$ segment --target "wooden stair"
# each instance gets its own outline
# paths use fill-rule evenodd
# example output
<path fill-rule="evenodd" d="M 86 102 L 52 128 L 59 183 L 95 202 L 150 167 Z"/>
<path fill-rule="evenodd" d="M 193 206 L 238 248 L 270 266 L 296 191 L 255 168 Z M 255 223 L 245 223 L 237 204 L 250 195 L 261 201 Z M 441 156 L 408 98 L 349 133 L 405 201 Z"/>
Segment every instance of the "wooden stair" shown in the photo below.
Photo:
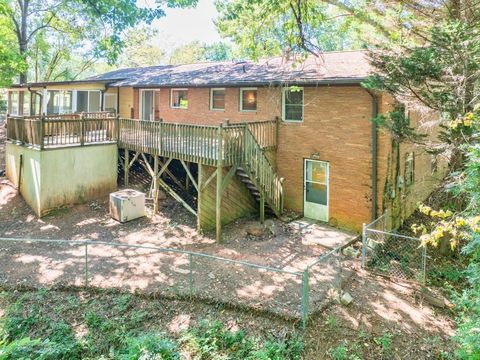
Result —
<path fill-rule="evenodd" d="M 283 209 L 283 187 L 282 185 L 283 179 L 279 178 L 275 171 L 255 137 L 248 128 L 245 128 L 244 136 L 242 161 L 237 168 L 236 174 L 245 185 L 252 195 L 260 204 L 261 218 L 263 217 L 262 199 L 265 208 L 278 217 L 281 216 Z"/>

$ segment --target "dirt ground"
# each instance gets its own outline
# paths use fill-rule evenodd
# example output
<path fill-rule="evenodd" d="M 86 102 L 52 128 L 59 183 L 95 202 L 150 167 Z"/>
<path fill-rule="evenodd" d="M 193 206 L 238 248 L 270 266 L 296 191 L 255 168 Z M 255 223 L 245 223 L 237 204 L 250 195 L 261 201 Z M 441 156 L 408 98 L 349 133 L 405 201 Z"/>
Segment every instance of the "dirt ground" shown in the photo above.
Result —
<path fill-rule="evenodd" d="M 163 200 L 158 214 L 150 214 L 141 219 L 122 224 L 110 219 L 107 200 L 101 200 L 58 210 L 41 219 L 37 217 L 11 184 L 5 180 L 0 180 L 0 237 L 37 239 L 74 240 L 87 240 L 159 247 L 192 251 L 293 272 L 297 274 L 270 271 L 205 257 L 144 249 L 121 247 L 113 247 L 102 244 L 88 246 L 88 280 L 90 285 L 103 288 L 119 288 L 130 291 L 159 292 L 170 295 L 195 293 L 199 297 L 269 310 L 281 315 L 298 317 L 301 311 L 302 271 L 319 256 L 328 252 L 328 248 L 318 245 L 317 240 L 304 226 L 299 227 L 272 220 L 273 235 L 270 231 L 261 237 L 248 236 L 245 229 L 257 223 L 256 219 L 239 221 L 224 227 L 224 241 L 219 245 L 210 234 L 202 235 L 196 232 L 196 219 L 175 201 L 169 199 Z M 25 243 L 0 241 L 0 282 L 7 284 L 24 284 L 33 286 L 68 285 L 83 285 L 85 280 L 85 250 L 83 246 L 72 244 L 33 242 Z M 328 301 L 329 289 L 339 283 L 342 275 L 339 257 L 333 257 L 312 268 L 310 279 L 310 293 L 309 302 L 311 310 L 323 307 Z M 322 228 L 321 235 L 336 241 L 340 234 L 347 239 L 354 236 L 331 228 Z"/>

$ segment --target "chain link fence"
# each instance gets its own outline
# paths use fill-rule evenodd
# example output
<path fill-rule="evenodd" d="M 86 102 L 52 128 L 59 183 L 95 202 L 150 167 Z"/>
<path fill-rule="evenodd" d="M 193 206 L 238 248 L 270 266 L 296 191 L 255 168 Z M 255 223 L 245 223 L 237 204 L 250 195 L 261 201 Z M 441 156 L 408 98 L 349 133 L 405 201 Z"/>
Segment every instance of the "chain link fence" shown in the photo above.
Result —
<path fill-rule="evenodd" d="M 388 220 L 387 211 L 383 215 L 371 223 L 363 226 L 362 241 L 362 266 L 366 269 L 372 272 L 394 278 L 422 283 L 426 283 L 427 249 L 423 246 L 418 238 L 411 237 L 388 231 Z"/>
<path fill-rule="evenodd" d="M 31 288 L 58 287 L 76 287 L 114 289 L 131 292 L 137 291 L 170 297 L 193 298 L 270 312 L 284 317 L 301 319 L 303 324 L 307 323 L 309 315 L 320 310 L 328 303 L 332 289 L 338 289 L 341 284 L 342 264 L 339 250 L 328 252 L 298 271 L 265 266 L 202 253 L 150 246 L 96 241 L 0 238 L 0 285 L 23 286 Z"/>

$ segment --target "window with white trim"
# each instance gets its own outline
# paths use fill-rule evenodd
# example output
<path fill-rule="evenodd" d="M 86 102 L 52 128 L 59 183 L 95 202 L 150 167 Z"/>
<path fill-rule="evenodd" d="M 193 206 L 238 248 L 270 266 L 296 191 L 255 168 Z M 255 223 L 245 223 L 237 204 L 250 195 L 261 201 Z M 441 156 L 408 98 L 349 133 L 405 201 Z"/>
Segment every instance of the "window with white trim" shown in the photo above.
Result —
<path fill-rule="evenodd" d="M 97 112 L 101 111 L 101 92 L 97 90 L 80 90 L 76 92 L 76 112 Z"/>
<path fill-rule="evenodd" d="M 188 107 L 188 89 L 171 89 L 171 104 L 170 102 L 171 108 L 187 109 Z"/>
<path fill-rule="evenodd" d="M 257 109 L 257 88 L 241 88 L 240 91 L 240 111 L 245 112 L 255 112 Z"/>
<path fill-rule="evenodd" d="M 225 108 L 225 88 L 214 88 L 210 89 L 210 110 L 224 110 Z"/>
<path fill-rule="evenodd" d="M 72 91 L 54 90 L 49 90 L 47 93 L 47 114 L 55 114 L 72 113 L 73 109 L 72 102 Z"/>
<path fill-rule="evenodd" d="M 302 122 L 304 113 L 304 88 L 296 87 L 283 88 L 282 105 L 282 120 L 289 122 Z"/>

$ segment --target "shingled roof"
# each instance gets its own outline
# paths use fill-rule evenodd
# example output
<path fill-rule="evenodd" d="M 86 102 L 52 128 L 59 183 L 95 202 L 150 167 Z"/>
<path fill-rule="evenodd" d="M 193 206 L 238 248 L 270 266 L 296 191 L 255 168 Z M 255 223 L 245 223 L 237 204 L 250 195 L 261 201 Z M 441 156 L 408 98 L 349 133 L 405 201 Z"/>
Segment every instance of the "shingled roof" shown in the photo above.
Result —
<path fill-rule="evenodd" d="M 370 73 L 371 69 L 365 51 L 345 51 L 343 52 L 327 52 L 317 57 L 310 56 L 302 62 L 288 61 L 281 57 L 265 59 L 256 62 L 251 61 L 231 62 L 211 62 L 180 65 L 168 65 L 139 68 L 131 68 L 113 71 L 86 79 L 92 81 L 102 81 L 115 80 L 110 86 L 158 87 L 177 86 L 191 87 L 216 86 L 257 85 L 296 84 L 337 83 L 357 83 L 365 79 Z"/>
<path fill-rule="evenodd" d="M 218 86 L 251 86 L 291 84 L 305 85 L 328 84 L 354 84 L 363 81 L 372 71 L 365 51 L 341 51 L 339 52 L 326 52 L 318 56 L 310 56 L 302 61 L 287 60 L 281 57 L 262 59 L 257 62 L 251 61 L 239 61 L 209 62 L 179 65 L 166 65 L 137 68 L 121 69 L 90 77 L 83 80 L 71 81 L 36 83 L 29 84 L 29 86 L 45 86 L 57 84 L 68 84 L 93 82 L 106 83 L 110 86 L 131 87 L 195 87 Z"/>

